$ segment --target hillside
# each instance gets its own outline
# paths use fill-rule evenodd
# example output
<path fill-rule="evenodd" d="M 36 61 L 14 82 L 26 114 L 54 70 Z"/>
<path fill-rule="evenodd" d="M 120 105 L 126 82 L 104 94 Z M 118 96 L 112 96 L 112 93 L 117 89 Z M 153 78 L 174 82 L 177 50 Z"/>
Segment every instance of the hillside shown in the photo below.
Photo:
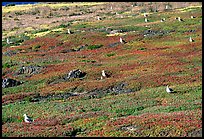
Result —
<path fill-rule="evenodd" d="M 75 136 L 79 137 L 92 136 L 144 137 L 148 136 L 155 137 L 161 136 L 182 137 L 202 136 L 202 7 L 201 3 L 185 2 L 180 3 L 154 2 L 127 2 L 123 3 L 115 2 L 109 2 L 57 3 L 43 3 L 32 5 L 8 6 L 2 8 L 2 80 L 2 136 L 17 137 L 28 137 L 33 136 L 44 137 Z M 24 123 L 23 113 L 34 118 L 34 123 Z M 166 93 L 167 84 L 176 92 Z M 101 77 L 104 69 L 108 77 Z M 125 41 L 120 43 L 120 37 Z M 143 17 L 146 12 L 148 17 Z"/>

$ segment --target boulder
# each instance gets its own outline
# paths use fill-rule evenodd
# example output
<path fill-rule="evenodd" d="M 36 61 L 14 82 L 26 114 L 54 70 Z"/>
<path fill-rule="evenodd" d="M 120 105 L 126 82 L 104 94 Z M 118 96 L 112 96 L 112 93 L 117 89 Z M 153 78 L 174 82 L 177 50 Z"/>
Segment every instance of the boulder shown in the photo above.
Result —
<path fill-rule="evenodd" d="M 16 54 L 16 52 L 12 50 L 9 50 L 5 52 L 4 51 L 3 55 L 8 56 L 12 56 Z"/>
<path fill-rule="evenodd" d="M 144 33 L 143 33 L 145 37 L 149 37 L 159 35 L 163 35 L 167 34 L 171 32 L 174 32 L 174 30 L 167 31 L 163 30 L 145 30 Z"/>
<path fill-rule="evenodd" d="M 68 73 L 68 75 L 66 75 L 65 80 L 67 80 L 71 78 L 81 78 L 85 76 L 86 74 L 87 73 L 80 71 L 82 70 L 77 69 L 75 70 L 73 70 Z"/>
<path fill-rule="evenodd" d="M 16 86 L 21 84 L 21 82 L 13 79 L 7 78 L 6 78 L 2 80 L 2 88 L 6 88 Z"/>
<path fill-rule="evenodd" d="M 30 65 L 32 66 L 26 66 L 28 67 L 23 66 L 19 69 L 17 73 L 18 75 L 21 74 L 35 74 L 39 72 L 42 68 L 43 67 L 38 66 L 34 66 Z"/>

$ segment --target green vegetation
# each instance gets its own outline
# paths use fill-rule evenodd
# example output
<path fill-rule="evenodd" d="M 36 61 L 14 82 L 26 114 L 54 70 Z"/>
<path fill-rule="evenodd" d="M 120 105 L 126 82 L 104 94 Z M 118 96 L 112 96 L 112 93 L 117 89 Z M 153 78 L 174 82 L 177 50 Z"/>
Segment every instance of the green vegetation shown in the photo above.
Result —
<path fill-rule="evenodd" d="M 90 45 L 86 48 L 92 50 L 97 49 L 102 47 L 104 45 L 98 44 L 94 45 Z"/>

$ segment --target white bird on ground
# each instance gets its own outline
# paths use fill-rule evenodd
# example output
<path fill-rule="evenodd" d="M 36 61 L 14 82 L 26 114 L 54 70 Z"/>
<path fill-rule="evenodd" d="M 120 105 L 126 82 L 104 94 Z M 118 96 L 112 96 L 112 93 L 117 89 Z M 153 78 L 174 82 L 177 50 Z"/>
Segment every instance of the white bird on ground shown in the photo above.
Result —
<path fill-rule="evenodd" d="M 102 70 L 102 74 L 101 79 L 106 78 L 107 78 L 107 75 L 104 70 Z"/>
<path fill-rule="evenodd" d="M 191 18 L 195 18 L 195 16 L 191 16 Z"/>
<path fill-rule="evenodd" d="M 144 17 L 147 17 L 148 16 L 147 13 L 144 13 Z"/>
<path fill-rule="evenodd" d="M 14 43 L 10 41 L 8 37 L 7 40 L 7 44 L 9 44 Z"/>
<path fill-rule="evenodd" d="M 164 22 L 165 20 L 165 18 L 163 18 L 159 21 Z"/>
<path fill-rule="evenodd" d="M 148 21 L 147 17 L 146 19 L 145 17 L 145 23 L 149 22 Z"/>
<path fill-rule="evenodd" d="M 99 17 L 96 18 L 99 20 L 101 20 L 101 18 Z"/>
<path fill-rule="evenodd" d="M 103 77 L 107 77 L 107 76 L 104 70 L 102 70 L 102 75 Z"/>
<path fill-rule="evenodd" d="M 190 42 L 194 42 L 194 41 L 191 36 L 189 39 Z"/>
<path fill-rule="evenodd" d="M 121 37 L 120 38 L 120 43 L 126 43 Z"/>
<path fill-rule="evenodd" d="M 26 123 L 30 123 L 34 121 L 35 120 L 30 119 L 32 118 L 30 117 L 25 114 L 22 116 L 24 116 L 24 120 Z"/>
<path fill-rule="evenodd" d="M 173 89 L 169 88 L 169 86 L 167 84 L 166 91 L 167 93 L 171 93 L 174 92 Z"/>
<path fill-rule="evenodd" d="M 110 9 L 112 10 L 113 9 L 112 5 Z"/>
<path fill-rule="evenodd" d="M 108 78 L 110 77 L 110 74 L 104 72 L 106 71 L 102 70 L 102 74 L 101 79 Z"/>
<path fill-rule="evenodd" d="M 68 34 L 71 34 L 70 29 L 67 30 Z"/>
<path fill-rule="evenodd" d="M 178 21 L 181 21 L 179 22 L 184 21 L 179 17 L 178 17 Z"/>

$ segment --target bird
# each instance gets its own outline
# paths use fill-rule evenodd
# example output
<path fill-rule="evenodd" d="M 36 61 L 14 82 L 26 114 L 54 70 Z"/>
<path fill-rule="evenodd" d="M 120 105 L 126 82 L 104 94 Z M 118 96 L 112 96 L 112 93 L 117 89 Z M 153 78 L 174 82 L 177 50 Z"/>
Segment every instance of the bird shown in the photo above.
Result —
<path fill-rule="evenodd" d="M 148 16 L 147 13 L 144 13 L 144 17 L 147 17 Z"/>
<path fill-rule="evenodd" d="M 112 10 L 113 8 L 111 5 L 110 9 Z"/>
<path fill-rule="evenodd" d="M 191 18 L 195 18 L 195 16 L 191 16 Z"/>
<path fill-rule="evenodd" d="M 163 18 L 159 21 L 164 22 L 165 20 L 165 18 Z"/>
<path fill-rule="evenodd" d="M 182 22 L 183 20 L 179 17 L 178 16 L 178 21 Z"/>
<path fill-rule="evenodd" d="M 9 44 L 14 43 L 10 41 L 8 37 L 7 40 L 7 44 Z"/>
<path fill-rule="evenodd" d="M 101 18 L 99 17 L 96 18 L 99 20 L 101 20 Z"/>
<path fill-rule="evenodd" d="M 68 34 L 71 34 L 70 29 L 67 30 Z"/>
<path fill-rule="evenodd" d="M 174 92 L 173 89 L 169 88 L 169 86 L 167 84 L 166 91 L 168 93 L 173 93 Z"/>
<path fill-rule="evenodd" d="M 101 79 L 110 77 L 110 75 L 106 73 L 105 74 L 105 70 L 102 70 L 102 74 Z"/>
<path fill-rule="evenodd" d="M 31 117 L 30 117 L 25 114 L 23 115 L 24 117 L 24 121 L 27 123 L 31 123 L 35 120 L 31 119 Z"/>
<path fill-rule="evenodd" d="M 189 39 L 190 42 L 194 42 L 194 41 L 191 36 Z"/>
<path fill-rule="evenodd" d="M 120 43 L 126 43 L 126 41 L 124 41 L 120 36 Z"/>
<path fill-rule="evenodd" d="M 149 22 L 148 21 L 147 17 L 146 19 L 145 17 L 145 23 Z"/>

